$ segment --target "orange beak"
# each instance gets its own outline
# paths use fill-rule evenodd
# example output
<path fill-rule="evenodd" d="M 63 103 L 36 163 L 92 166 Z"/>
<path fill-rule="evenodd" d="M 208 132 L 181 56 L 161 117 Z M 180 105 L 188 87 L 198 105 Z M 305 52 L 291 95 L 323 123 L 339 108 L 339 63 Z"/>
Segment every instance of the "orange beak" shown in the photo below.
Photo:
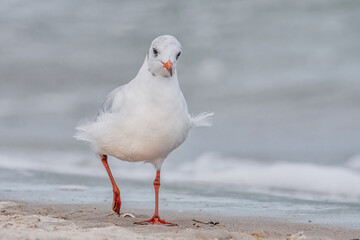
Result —
<path fill-rule="evenodd" d="M 161 62 L 166 69 L 167 69 L 170 74 L 171 77 L 172 75 L 172 65 L 173 65 L 171 61 L 169 59 L 168 62 L 164 63 L 165 62 Z"/>

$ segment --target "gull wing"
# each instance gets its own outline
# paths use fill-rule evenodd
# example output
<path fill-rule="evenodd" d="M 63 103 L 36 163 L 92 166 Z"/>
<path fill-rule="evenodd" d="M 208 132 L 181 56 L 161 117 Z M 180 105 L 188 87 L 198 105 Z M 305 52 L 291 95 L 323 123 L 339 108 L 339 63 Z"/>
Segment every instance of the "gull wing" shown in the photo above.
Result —
<path fill-rule="evenodd" d="M 120 97 L 122 91 L 124 87 L 125 86 L 121 86 L 111 91 L 107 96 L 105 100 L 102 104 L 97 115 L 97 118 L 105 113 L 110 113 L 114 111 L 114 107 L 113 109 L 115 98 Z"/>

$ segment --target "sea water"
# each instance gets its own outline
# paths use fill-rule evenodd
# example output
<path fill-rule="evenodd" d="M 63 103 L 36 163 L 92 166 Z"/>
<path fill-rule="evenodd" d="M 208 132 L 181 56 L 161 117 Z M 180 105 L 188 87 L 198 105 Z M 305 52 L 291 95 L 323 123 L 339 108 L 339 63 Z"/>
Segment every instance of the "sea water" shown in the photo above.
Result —
<path fill-rule="evenodd" d="M 360 79 L 360 32 L 358 27 L 360 2 L 327 0 L 292 2 L 283 0 L 269 1 L 183 1 L 175 3 L 164 1 L 113 1 L 109 2 L 67 1 L 52 2 L 43 0 L 35 2 L 4 0 L 0 4 L 0 198 L 5 199 L 18 199 L 39 201 L 100 203 L 111 201 L 111 188 L 101 162 L 86 144 L 73 140 L 74 128 L 80 119 L 93 119 L 108 92 L 132 79 L 142 63 L 151 41 L 160 34 L 173 34 L 184 45 L 178 68 L 179 81 L 191 112 L 214 111 L 213 127 L 194 129 L 185 143 L 170 155 L 163 165 L 161 197 L 165 208 L 216 211 L 231 214 L 267 216 L 299 216 L 299 220 L 319 215 L 318 222 L 360 226 Z M 152 182 L 156 172 L 151 165 L 126 163 L 110 158 L 110 164 L 127 204 L 140 201 L 143 205 L 152 207 L 153 195 Z"/>

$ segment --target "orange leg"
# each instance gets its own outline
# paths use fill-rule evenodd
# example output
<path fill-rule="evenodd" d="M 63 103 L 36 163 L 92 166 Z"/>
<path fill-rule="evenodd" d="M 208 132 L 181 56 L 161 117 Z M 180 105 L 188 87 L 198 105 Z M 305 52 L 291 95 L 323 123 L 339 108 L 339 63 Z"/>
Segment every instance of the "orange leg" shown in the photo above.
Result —
<path fill-rule="evenodd" d="M 121 202 L 120 196 L 120 192 L 113 177 L 109 167 L 107 159 L 107 155 L 101 155 L 100 153 L 101 160 L 109 176 L 113 189 L 113 201 L 112 208 L 115 213 L 120 214 Z"/>
<path fill-rule="evenodd" d="M 160 170 L 158 170 L 156 174 L 156 177 L 153 183 L 155 190 L 155 212 L 152 218 L 148 220 L 141 222 L 135 222 L 135 224 L 144 225 L 152 224 L 157 225 L 176 226 L 178 225 L 176 224 L 170 223 L 160 219 L 158 212 L 158 196 L 160 184 Z"/>

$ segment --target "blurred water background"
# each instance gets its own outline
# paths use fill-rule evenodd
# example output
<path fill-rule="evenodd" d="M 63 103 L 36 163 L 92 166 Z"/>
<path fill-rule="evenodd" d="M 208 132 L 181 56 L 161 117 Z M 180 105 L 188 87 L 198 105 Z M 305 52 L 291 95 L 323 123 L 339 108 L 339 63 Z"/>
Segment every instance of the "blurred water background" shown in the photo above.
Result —
<path fill-rule="evenodd" d="M 111 188 L 101 163 L 87 145 L 73 140 L 74 128 L 80 119 L 93 119 L 106 95 L 113 89 L 131 80 L 136 74 L 153 39 L 162 34 L 173 34 L 183 44 L 183 52 L 178 69 L 179 81 L 191 112 L 214 111 L 213 128 L 194 129 L 186 142 L 165 160 L 162 173 L 165 198 L 171 203 L 181 202 L 172 208 L 201 207 L 234 211 L 246 214 L 273 214 L 324 214 L 328 222 L 330 214 L 337 221 L 339 215 L 358 226 L 360 221 L 360 16 L 360 1 L 350 0 L 287 1 L 283 0 L 264 1 L 92 1 L 2 0 L 0 7 L 0 197 L 28 200 L 74 202 L 111 201 Z M 111 159 L 110 164 L 122 190 L 126 192 L 122 197 L 131 201 L 153 201 L 152 182 L 155 173 L 151 165 L 131 164 Z M 73 191 L 50 200 L 50 192 L 69 188 L 84 193 L 77 199 Z M 26 196 L 18 193 L 26 191 L 32 193 Z"/>

